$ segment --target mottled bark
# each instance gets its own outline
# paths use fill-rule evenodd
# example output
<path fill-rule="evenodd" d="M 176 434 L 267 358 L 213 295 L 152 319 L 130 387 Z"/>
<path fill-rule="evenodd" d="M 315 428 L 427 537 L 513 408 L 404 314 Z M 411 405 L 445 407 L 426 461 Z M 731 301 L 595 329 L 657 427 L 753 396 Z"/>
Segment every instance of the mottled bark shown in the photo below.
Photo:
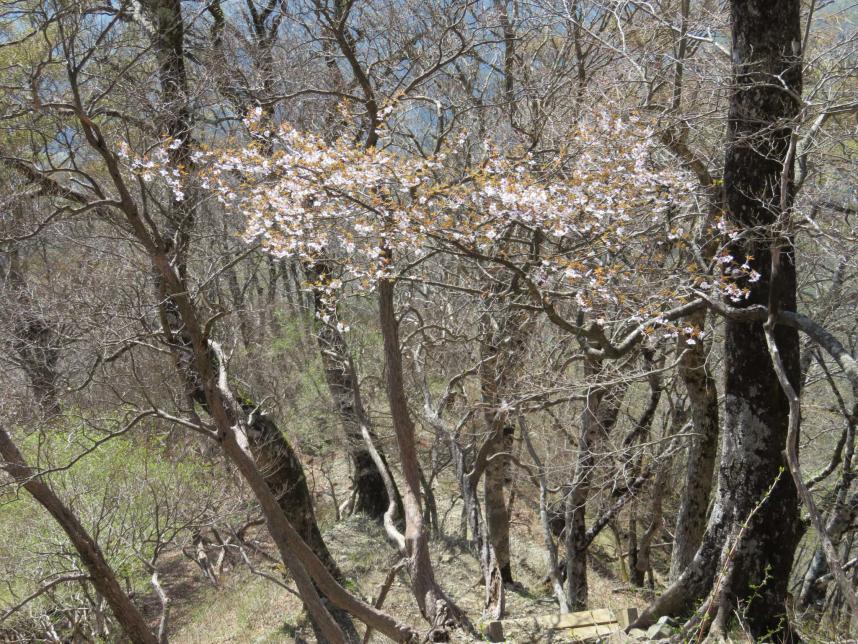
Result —
<path fill-rule="evenodd" d="M 726 321 L 724 352 L 725 392 L 724 431 L 718 490 L 707 532 L 695 558 L 680 577 L 638 620 L 639 625 L 650 623 L 660 614 L 683 612 L 708 591 L 717 610 L 716 626 L 723 627 L 734 609 L 740 611 L 753 637 L 781 641 L 793 638 L 786 614 L 787 583 L 797 543 L 801 533 L 795 484 L 781 474 L 787 465 L 783 455 L 788 431 L 789 405 L 771 362 L 761 322 L 730 318 Z M 771 227 L 779 221 L 783 206 L 791 203 L 792 160 L 787 158 L 791 139 L 791 119 L 797 114 L 801 83 L 800 46 L 800 3 L 796 0 L 733 0 L 730 4 L 733 29 L 733 64 L 734 88 L 731 96 L 724 180 L 728 218 L 744 233 L 728 247 L 738 266 L 746 262 L 761 278 L 740 283 L 750 294 L 736 305 L 769 307 L 770 297 L 785 312 L 796 310 L 796 274 L 794 249 L 785 243 L 780 263 L 779 292 L 770 294 Z M 797 391 L 800 382 L 799 343 L 796 330 L 780 325 L 775 332 L 775 340 L 787 376 Z M 727 572 L 716 587 L 712 588 L 716 567 Z"/>
<path fill-rule="evenodd" d="M 20 485 L 48 512 L 67 535 L 81 562 L 89 574 L 89 580 L 106 602 L 128 639 L 136 644 L 158 644 L 158 639 L 150 630 L 141 613 L 122 589 L 96 541 L 89 534 L 72 511 L 60 500 L 46 482 L 28 466 L 20 452 L 5 429 L 0 426 L 0 455 L 4 462 L 0 462 L 0 469 L 4 470 Z"/>
<path fill-rule="evenodd" d="M 680 337 L 679 344 L 679 373 L 689 398 L 693 432 L 688 449 L 684 485 L 676 524 L 669 577 L 674 582 L 690 564 L 701 542 L 705 529 L 717 452 L 717 442 L 719 431 L 719 414 L 717 384 L 706 362 L 707 352 L 706 343 L 700 341 L 690 346 Z M 706 312 L 700 311 L 687 318 L 688 323 L 702 329 L 705 325 Z"/>
<path fill-rule="evenodd" d="M 308 544 L 337 580 L 343 582 L 343 576 L 323 540 L 315 516 L 312 499 L 302 465 L 296 453 L 272 419 L 264 414 L 253 413 L 256 407 L 253 401 L 245 399 L 241 403 L 242 411 L 249 416 L 248 430 L 249 446 L 259 469 L 278 501 L 279 505 L 301 538 Z"/>
<path fill-rule="evenodd" d="M 507 583 L 513 581 L 512 575 L 509 527 L 510 517 L 504 488 L 505 466 L 510 453 L 512 428 L 504 425 L 499 431 L 493 429 L 490 438 L 490 453 L 484 476 L 484 500 L 488 532 L 500 569 L 502 580 Z"/>
<path fill-rule="evenodd" d="M 798 113 L 796 94 L 801 94 L 800 1 L 732 0 L 731 5 L 735 89 L 731 99 L 728 142 L 724 175 L 728 211 L 731 221 L 746 231 L 746 239 L 734 243 L 730 249 L 739 265 L 745 261 L 762 276 L 759 281 L 746 284 L 751 294 L 740 306 L 758 304 L 768 306 L 771 296 L 782 310 L 796 310 L 796 271 L 794 248 L 785 247 L 780 263 L 780 293 L 770 294 L 771 260 L 767 227 L 779 221 L 782 181 L 792 181 L 792 167 L 784 167 L 792 134 L 789 120 Z M 743 521 L 757 506 L 786 464 L 783 454 L 788 429 L 789 405 L 771 364 L 762 326 L 727 319 L 725 331 L 725 442 L 720 473 L 719 502 L 729 508 L 732 522 Z M 732 601 L 745 605 L 747 624 L 754 636 L 784 639 L 791 637 L 785 613 L 787 586 L 795 549 L 801 534 L 796 489 L 788 477 L 782 476 L 752 521 L 736 551 Z M 775 330 L 775 339 L 787 375 L 797 390 L 800 378 L 800 349 L 797 331 L 780 326 Z"/>

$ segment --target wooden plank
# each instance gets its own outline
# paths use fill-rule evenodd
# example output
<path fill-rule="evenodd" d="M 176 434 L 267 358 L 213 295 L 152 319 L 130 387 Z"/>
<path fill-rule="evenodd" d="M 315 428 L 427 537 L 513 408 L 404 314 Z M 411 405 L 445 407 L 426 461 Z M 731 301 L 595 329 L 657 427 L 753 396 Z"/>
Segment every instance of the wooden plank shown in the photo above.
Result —
<path fill-rule="evenodd" d="M 623 631 L 630 626 L 630 624 L 637 620 L 639 615 L 636 607 L 618 609 L 614 611 L 616 620 Z"/>
<path fill-rule="evenodd" d="M 585 638 L 611 634 L 624 629 L 638 617 L 637 608 L 613 609 L 600 609 L 564 614 L 545 615 L 489 622 L 486 629 L 488 640 L 494 642 L 503 642 L 505 637 L 511 637 L 522 632 L 534 635 L 542 631 L 553 630 L 570 630 L 569 635 L 578 638 Z"/>
<path fill-rule="evenodd" d="M 563 629 L 612 623 L 616 621 L 613 611 L 609 609 L 596 609 L 598 610 L 524 618 L 509 620 L 505 620 L 504 624 L 513 625 L 527 625 L 553 629 Z"/>
<path fill-rule="evenodd" d="M 603 624 L 588 626 L 583 626 L 571 629 L 570 630 L 569 635 L 577 639 L 587 639 L 595 637 L 606 636 L 616 633 L 619 629 L 618 625 L 615 622 L 611 624 Z"/>

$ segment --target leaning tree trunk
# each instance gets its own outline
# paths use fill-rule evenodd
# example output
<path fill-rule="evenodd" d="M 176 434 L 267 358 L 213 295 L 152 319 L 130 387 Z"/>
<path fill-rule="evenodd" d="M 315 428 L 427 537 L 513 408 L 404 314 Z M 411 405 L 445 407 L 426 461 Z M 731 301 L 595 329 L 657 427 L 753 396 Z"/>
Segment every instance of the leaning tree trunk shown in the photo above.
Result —
<path fill-rule="evenodd" d="M 157 644 L 158 640 L 149 628 L 141 613 L 122 589 L 113 571 L 97 543 L 86 530 L 75 515 L 56 495 L 47 483 L 27 465 L 22 455 L 6 430 L 0 427 L 0 457 L 6 462 L 0 463 L 0 470 L 5 470 L 17 484 L 23 486 L 43 508 L 48 511 L 68 537 L 89 575 L 89 580 L 107 603 L 128 639 L 136 644 Z"/>
<path fill-rule="evenodd" d="M 787 474 L 784 454 L 788 427 L 789 405 L 772 366 L 762 324 L 727 319 L 724 343 L 725 418 L 718 492 L 703 542 L 691 564 L 671 587 L 639 618 L 637 626 L 647 625 L 663 613 L 682 613 L 711 590 L 710 600 L 703 603 L 704 626 L 713 618 L 715 631 L 725 632 L 729 617 L 738 609 L 753 637 L 781 641 L 793 637 L 786 614 L 787 584 L 801 531 L 796 490 Z M 731 96 L 724 181 L 728 218 L 743 234 L 728 247 L 737 267 L 745 263 L 760 276 L 744 280 L 738 286 L 748 288 L 748 296 L 736 306 L 770 305 L 771 243 L 773 225 L 779 220 L 783 204 L 791 205 L 793 166 L 789 150 L 801 87 L 800 0 L 732 0 L 734 90 Z M 782 311 L 796 310 L 796 273 L 794 249 L 786 244 L 780 261 L 779 292 L 772 297 Z M 796 330 L 778 325 L 774 338 L 790 381 L 798 391 L 800 378 L 799 342 Z"/>
<path fill-rule="evenodd" d="M 382 462 L 386 465 L 384 453 L 379 447 L 370 422 L 363 408 L 358 379 L 348 346 L 340 328 L 336 304 L 326 296 L 325 288 L 332 278 L 331 267 L 325 262 L 320 260 L 305 266 L 305 272 L 312 282 L 315 313 L 315 331 L 320 355 L 324 369 L 327 386 L 339 416 L 345 434 L 347 450 L 354 469 L 354 481 L 355 495 L 353 511 L 364 514 L 381 521 L 390 503 L 383 476 L 371 455 L 362 434 L 361 427 L 366 427 Z M 394 483 L 397 507 L 401 510 L 401 500 Z"/>
<path fill-rule="evenodd" d="M 196 188 L 189 178 L 193 167 L 192 119 L 184 57 L 184 27 L 181 4 L 178 0 L 147 0 L 154 19 L 155 29 L 153 39 L 159 65 L 158 73 L 164 110 L 164 128 L 172 142 L 168 149 L 169 162 L 181 179 L 184 195 L 173 195 L 166 213 L 163 229 L 157 240 L 158 250 L 150 251 L 153 260 L 154 280 L 159 292 L 161 324 L 179 373 L 183 379 L 188 399 L 197 402 L 209 415 L 218 412 L 212 406 L 211 383 L 206 381 L 205 372 L 213 373 L 225 367 L 201 339 L 193 337 L 189 316 L 196 315 L 195 305 L 187 295 L 178 300 L 175 293 L 187 293 L 187 260 L 197 207 Z M 259 412 L 259 405 L 246 394 L 235 402 L 246 416 L 248 447 L 261 473 L 288 521 L 337 581 L 343 581 L 343 577 L 321 536 L 303 468 L 294 450 L 272 419 Z M 321 638 L 326 630 L 327 611 L 314 611 L 312 603 L 308 603 L 313 625 Z M 337 619 L 350 635 L 355 628 L 347 615 L 338 612 Z M 168 261 L 172 269 L 158 265 L 161 259 Z M 200 359 L 209 361 L 202 369 Z M 312 599 L 305 593 L 305 602 Z"/>

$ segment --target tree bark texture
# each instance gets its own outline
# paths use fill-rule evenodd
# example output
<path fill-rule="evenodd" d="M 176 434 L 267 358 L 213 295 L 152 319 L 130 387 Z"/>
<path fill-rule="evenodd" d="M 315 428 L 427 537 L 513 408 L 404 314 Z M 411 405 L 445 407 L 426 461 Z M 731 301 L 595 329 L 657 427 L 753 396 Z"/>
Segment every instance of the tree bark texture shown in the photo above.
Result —
<path fill-rule="evenodd" d="M 745 261 L 762 276 L 759 281 L 746 284 L 751 295 L 738 305 L 769 304 L 771 261 L 770 246 L 771 228 L 780 218 L 782 181 L 792 182 L 793 167 L 785 167 L 792 134 L 790 120 L 797 115 L 802 84 L 800 12 L 800 0 L 732 0 L 734 87 L 728 120 L 728 139 L 724 179 L 729 217 L 746 235 L 729 249 L 739 265 Z M 743 522 L 787 465 L 784 456 L 790 407 L 769 359 L 762 325 L 727 320 L 725 332 L 725 440 L 720 471 L 719 500 L 732 522 Z M 789 478 L 783 475 L 747 530 L 735 556 L 735 578 L 730 580 L 736 603 L 745 604 L 747 625 L 755 637 L 790 637 L 785 611 L 787 585 L 796 547 L 801 534 L 796 490 Z M 800 386 L 800 348 L 797 330 L 779 326 L 774 336 L 788 376 L 797 391 Z M 772 295 L 781 309 L 796 311 L 796 270 L 794 249 L 787 247 L 781 259 L 780 292 Z"/>
<path fill-rule="evenodd" d="M 704 534 L 713 481 L 719 431 L 719 414 L 717 385 L 706 361 L 706 342 L 699 341 L 690 347 L 681 337 L 679 374 L 688 395 L 691 411 L 693 435 L 688 448 L 684 486 L 675 528 L 674 542 L 671 554 L 670 580 L 675 582 L 692 561 Z M 707 313 L 701 311 L 688 318 L 687 322 L 703 330 Z"/>
<path fill-rule="evenodd" d="M 526 339 L 528 315 L 506 306 L 496 314 L 485 312 L 481 320 L 481 363 L 479 373 L 488 451 L 484 482 L 484 497 L 486 520 L 489 536 L 504 583 L 513 581 L 511 562 L 509 526 L 510 520 L 505 484 L 508 472 L 514 432 L 504 398 L 510 396 L 523 358 L 522 354 Z"/>
<path fill-rule="evenodd" d="M 784 473 L 787 466 L 784 456 L 789 420 L 789 404 L 770 361 L 762 323 L 727 318 L 724 345 L 725 396 L 723 441 L 716 499 L 705 535 L 694 559 L 677 580 L 638 620 L 639 627 L 653 622 L 660 614 L 684 612 L 710 590 L 720 625 L 737 609 L 753 637 L 777 642 L 793 639 L 786 613 L 787 585 L 796 546 L 801 535 L 796 488 Z M 733 91 L 730 102 L 724 181 L 727 217 L 743 233 L 727 248 L 738 266 L 746 262 L 760 276 L 758 280 L 742 279 L 737 286 L 748 288 L 749 296 L 734 304 L 740 308 L 756 305 L 768 308 L 770 298 L 771 238 L 784 206 L 791 206 L 793 167 L 789 155 L 792 120 L 798 112 L 801 89 L 801 64 L 800 1 L 734 0 L 730 3 L 732 24 Z M 786 243 L 780 263 L 779 291 L 772 298 L 785 313 L 796 311 L 796 267 L 793 247 Z M 798 391 L 800 378 L 799 343 L 796 330 L 781 324 L 775 332 L 775 340 L 790 381 Z"/>
<path fill-rule="evenodd" d="M 411 579 L 412 590 L 422 615 L 432 624 L 433 634 L 429 636 L 437 641 L 447 641 L 449 628 L 462 623 L 465 619 L 463 614 L 446 596 L 436 581 L 429 551 L 427 534 L 424 526 L 421 506 L 420 469 L 417 453 L 415 427 L 409 411 L 405 390 L 399 332 L 399 323 L 395 316 L 394 293 L 394 281 L 384 278 L 378 282 L 379 317 L 384 349 L 387 391 L 394 430 L 397 439 L 404 482 L 402 494 L 405 517 L 405 541 Z"/>

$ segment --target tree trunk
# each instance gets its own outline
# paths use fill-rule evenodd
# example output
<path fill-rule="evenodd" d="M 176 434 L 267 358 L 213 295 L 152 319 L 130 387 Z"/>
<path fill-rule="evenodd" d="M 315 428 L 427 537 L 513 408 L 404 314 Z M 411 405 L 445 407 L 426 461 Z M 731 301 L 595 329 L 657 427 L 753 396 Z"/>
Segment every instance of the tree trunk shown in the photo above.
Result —
<path fill-rule="evenodd" d="M 630 510 L 628 547 L 629 557 L 629 581 L 639 587 L 643 586 L 646 574 L 649 570 L 649 549 L 655 528 L 656 513 L 659 527 L 661 520 L 661 505 L 662 499 L 665 467 L 658 471 L 653 489 L 652 514 L 653 518 L 650 527 L 646 529 L 639 543 L 637 536 L 638 513 L 640 504 L 637 500 L 633 502 Z M 655 353 L 651 348 L 643 347 L 641 351 L 644 366 L 647 371 L 650 390 L 649 401 L 633 430 L 622 443 L 625 450 L 632 450 L 636 443 L 647 443 L 650 439 L 652 426 L 663 392 L 661 369 L 663 365 L 663 357 L 655 358 Z M 633 458 L 629 478 L 636 479 L 641 473 L 644 453 L 640 450 Z M 679 411 L 674 415 L 673 422 L 674 427 L 683 414 Z"/>
<path fill-rule="evenodd" d="M 361 426 L 366 427 L 382 460 L 386 466 L 385 454 L 378 446 L 378 441 L 363 407 L 357 375 L 345 338 L 340 330 L 336 304 L 325 295 L 325 286 L 332 280 L 331 267 L 321 260 L 305 267 L 305 272 L 312 282 L 315 313 L 315 331 L 328 389 L 337 411 L 345 434 L 347 450 L 354 469 L 355 498 L 353 510 L 367 515 L 377 520 L 382 520 L 389 505 L 389 498 L 383 477 L 368 450 L 362 435 Z M 396 501 L 397 507 L 401 510 L 402 503 L 397 490 Z"/>
<path fill-rule="evenodd" d="M 597 465 L 595 453 L 599 445 L 616 423 L 625 389 L 623 384 L 610 388 L 594 383 L 589 386 L 581 423 L 581 436 L 578 447 L 578 455 L 573 480 L 567 493 L 565 512 L 565 530 L 567 599 L 571 612 L 586 610 L 588 603 L 587 563 L 587 551 L 589 544 L 586 525 L 586 507 L 590 494 L 594 471 Z M 600 371 L 599 360 L 587 357 L 585 364 L 585 377 L 595 377 Z"/>
<path fill-rule="evenodd" d="M 0 465 L 18 484 L 24 487 L 43 508 L 47 510 L 67 535 L 90 576 L 90 581 L 109 606 L 128 639 L 136 644 L 158 644 L 158 640 L 150 630 L 143 616 L 120 586 L 114 573 L 96 542 L 88 533 L 75 515 L 54 493 L 38 474 L 27 465 L 22 455 L 6 430 L 0 427 L 0 454 L 5 462 Z"/>
<path fill-rule="evenodd" d="M 509 583 L 513 581 L 510 557 L 510 542 L 509 527 L 510 519 L 504 486 L 506 463 L 511 448 L 512 428 L 502 424 L 500 428 L 492 428 L 489 439 L 490 443 L 489 460 L 485 468 L 484 485 L 484 495 L 488 532 L 497 560 L 503 582 Z"/>
<path fill-rule="evenodd" d="M 431 641 L 448 641 L 449 629 L 459 624 L 467 624 L 467 620 L 455 604 L 450 601 L 436 582 L 429 552 L 427 535 L 423 523 L 420 495 L 420 472 L 416 446 L 415 426 L 410 416 L 404 385 L 402 359 L 398 326 L 394 306 L 394 284 L 390 279 L 382 278 L 378 284 L 380 327 L 383 339 L 386 371 L 386 382 L 391 414 L 400 454 L 400 459 L 405 486 L 402 493 L 405 516 L 405 540 L 411 578 L 412 590 L 421 613 L 432 625 Z"/>
<path fill-rule="evenodd" d="M 755 227 L 775 225 L 781 211 L 781 180 L 792 182 L 792 159 L 787 160 L 792 133 L 790 121 L 799 112 L 795 94 L 801 95 L 800 0 L 732 0 L 731 5 L 735 89 L 731 101 L 724 178 L 728 211 L 732 222 L 746 232 L 747 240 L 734 243 L 730 250 L 740 265 L 745 261 L 762 276 L 759 281 L 746 284 L 751 293 L 743 304 L 769 306 L 771 261 L 769 232 L 761 238 Z M 719 498 L 734 523 L 746 520 L 787 465 L 783 455 L 788 427 L 789 405 L 772 366 L 761 324 L 749 324 L 727 319 L 725 334 L 725 444 L 720 475 Z M 782 476 L 748 527 L 735 553 L 735 578 L 731 580 L 736 603 L 747 604 L 746 621 L 754 637 L 789 638 L 790 630 L 785 614 L 787 587 L 795 549 L 801 534 L 796 489 L 788 477 Z M 789 379 L 798 391 L 800 378 L 800 348 L 797 330 L 779 326 L 774 336 Z M 780 292 L 772 296 L 782 310 L 796 310 L 796 270 L 794 250 L 788 247 L 781 260 Z"/>
<path fill-rule="evenodd" d="M 681 613 L 711 590 L 712 595 L 703 616 L 707 623 L 717 609 L 716 629 L 725 630 L 727 617 L 738 609 L 753 637 L 785 642 L 793 637 L 786 614 L 787 585 L 795 549 L 801 534 L 796 488 L 783 471 L 788 467 L 784 457 L 790 408 L 771 363 L 762 324 L 727 319 L 725 337 L 725 420 L 718 492 L 706 534 L 694 559 L 677 581 L 637 621 L 642 627 L 664 613 Z M 737 266 L 746 263 L 761 276 L 758 280 L 744 279 L 739 285 L 750 292 L 737 306 L 769 305 L 771 264 L 770 239 L 783 207 L 792 205 L 793 160 L 789 152 L 792 135 L 791 122 L 799 110 L 796 96 L 801 94 L 800 0 L 732 0 L 734 90 L 731 96 L 724 180 L 728 217 L 744 233 L 728 247 Z M 787 243 L 780 262 L 779 291 L 771 298 L 783 311 L 796 310 L 796 273 L 794 249 Z M 798 332 L 781 324 L 774 335 L 789 380 L 798 391 L 800 375 Z M 713 589 L 716 567 L 723 573 Z"/>
<path fill-rule="evenodd" d="M 524 345 L 526 317 L 523 313 L 506 308 L 496 315 L 485 311 L 481 320 L 480 367 L 479 371 L 481 395 L 484 408 L 487 448 L 484 484 L 484 501 L 488 533 L 504 583 L 513 581 L 510 558 L 509 511 L 505 489 L 505 481 L 508 470 L 514 431 L 509 424 L 509 414 L 505 407 L 504 396 L 511 395 L 515 375 L 522 360 L 522 349 Z"/>
<path fill-rule="evenodd" d="M 648 577 L 650 589 L 654 587 L 651 559 L 652 543 L 662 526 L 663 521 L 662 510 L 662 505 L 668 474 L 668 467 L 663 467 L 656 475 L 656 479 L 652 487 L 650 507 L 650 522 L 636 545 L 636 557 L 633 567 L 630 558 L 630 577 L 635 585 L 642 587 Z"/>
<path fill-rule="evenodd" d="M 256 406 L 253 400 L 245 399 L 240 402 L 243 412 L 250 416 L 248 427 L 249 446 L 259 469 L 282 509 L 297 532 L 325 565 L 336 579 L 341 582 L 345 579 L 328 549 L 323 539 L 315 517 L 312 498 L 301 462 L 291 445 L 271 418 L 263 414 L 253 413 Z"/>
<path fill-rule="evenodd" d="M 149 7 L 155 19 L 154 45 L 159 61 L 159 77 L 166 130 L 172 141 L 168 153 L 170 162 L 182 179 L 183 196 L 173 195 L 162 232 L 155 245 L 159 250 L 150 251 L 159 295 L 162 329 L 167 334 L 178 372 L 184 381 L 187 396 L 213 416 L 222 410 L 212 406 L 212 384 L 206 376 L 226 367 L 212 352 L 201 332 L 194 333 L 199 320 L 196 305 L 187 294 L 186 279 L 187 258 L 196 209 L 195 186 L 188 179 L 192 166 L 192 124 L 184 59 L 184 38 L 182 10 L 179 0 L 149 0 Z M 301 463 L 291 446 L 272 419 L 261 413 L 256 402 L 245 395 L 235 402 L 247 418 L 246 440 L 257 467 L 289 522 L 336 579 L 341 581 L 343 577 L 322 538 L 315 517 L 312 500 Z M 317 633 L 326 637 L 334 635 L 329 627 L 327 611 L 314 610 L 312 595 L 302 593 Z M 339 615 L 341 624 L 349 633 L 355 629 L 346 615 Z"/>
<path fill-rule="evenodd" d="M 669 579 L 675 582 L 692 561 L 704 534 L 717 452 L 717 440 L 719 432 L 719 414 L 717 385 L 706 363 L 707 351 L 706 342 L 698 341 L 696 345 L 688 346 L 684 339 L 679 338 L 680 348 L 679 373 L 688 395 L 691 409 L 693 435 L 688 449 L 684 487 L 676 524 Z M 695 314 L 687 319 L 687 323 L 703 330 L 706 316 L 704 311 Z"/>

